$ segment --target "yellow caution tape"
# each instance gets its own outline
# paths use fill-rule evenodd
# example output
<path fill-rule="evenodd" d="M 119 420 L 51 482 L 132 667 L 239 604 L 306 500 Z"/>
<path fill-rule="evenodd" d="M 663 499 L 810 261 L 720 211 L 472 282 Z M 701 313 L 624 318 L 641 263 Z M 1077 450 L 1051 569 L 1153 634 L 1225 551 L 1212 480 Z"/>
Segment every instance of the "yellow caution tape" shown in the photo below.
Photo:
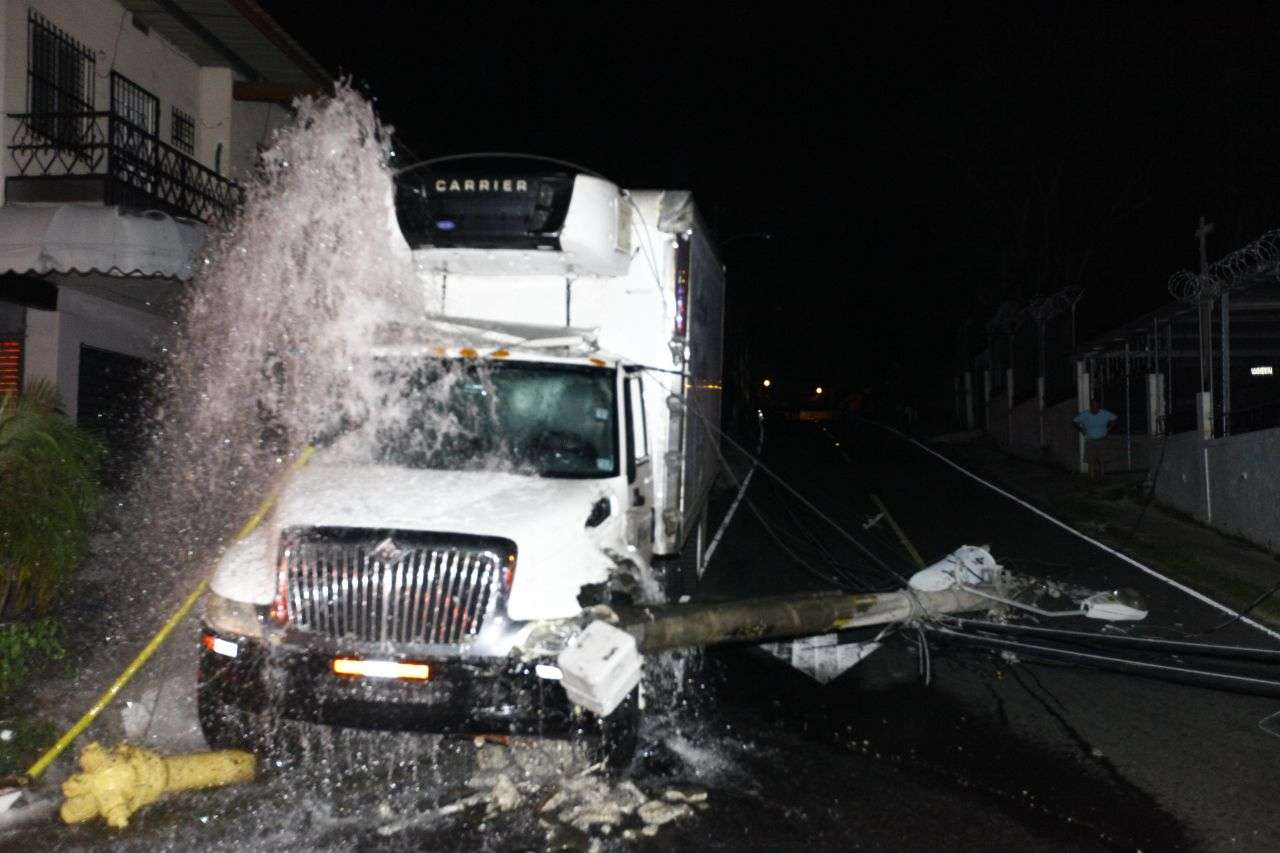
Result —
<path fill-rule="evenodd" d="M 208 580 L 202 580 L 147 644 L 85 714 L 48 750 L 27 770 L 25 775 L 32 780 L 38 778 L 57 757 L 88 727 L 163 643 L 176 626 L 181 622 L 208 589 Z M 278 497 L 278 489 L 266 498 L 235 536 L 235 541 L 240 541 L 254 531 L 266 517 Z M 289 470 L 295 471 L 306 465 L 315 453 L 315 446 L 307 445 Z"/>

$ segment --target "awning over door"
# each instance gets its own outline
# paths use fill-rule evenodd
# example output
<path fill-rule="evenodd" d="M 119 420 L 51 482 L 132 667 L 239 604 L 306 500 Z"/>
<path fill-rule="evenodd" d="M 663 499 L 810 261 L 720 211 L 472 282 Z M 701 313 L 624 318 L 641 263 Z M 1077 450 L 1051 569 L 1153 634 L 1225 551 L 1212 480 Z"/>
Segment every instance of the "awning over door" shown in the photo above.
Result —
<path fill-rule="evenodd" d="M 191 278 L 196 255 L 206 239 L 206 226 L 194 221 L 173 217 L 157 211 L 129 212 L 114 207 L 65 204 L 50 206 L 14 205 L 0 207 L 0 271 L 41 275 L 49 273 L 100 273 L 117 276 L 139 276 L 184 279 Z"/>

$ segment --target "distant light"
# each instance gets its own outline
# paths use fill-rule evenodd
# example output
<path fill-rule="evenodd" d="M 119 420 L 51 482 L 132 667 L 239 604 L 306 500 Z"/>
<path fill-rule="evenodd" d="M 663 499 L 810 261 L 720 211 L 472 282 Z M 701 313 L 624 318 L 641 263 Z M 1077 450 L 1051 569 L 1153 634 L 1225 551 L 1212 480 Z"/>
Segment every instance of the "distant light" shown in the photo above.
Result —
<path fill-rule="evenodd" d="M 815 394 L 819 395 L 823 394 L 823 389 L 820 385 L 815 390 Z"/>
<path fill-rule="evenodd" d="M 762 385 L 766 388 L 771 387 L 771 380 L 766 378 L 765 380 L 764 378 Z"/>
<path fill-rule="evenodd" d="M 1270 376 L 1274 374 L 1274 370 L 1273 366 L 1267 365 L 1260 366 L 1254 366 L 1249 369 L 1252 376 Z"/>
<path fill-rule="evenodd" d="M 441 231 L 453 231 L 456 227 L 456 222 L 447 219 L 437 220 L 435 224 L 437 229 Z"/>

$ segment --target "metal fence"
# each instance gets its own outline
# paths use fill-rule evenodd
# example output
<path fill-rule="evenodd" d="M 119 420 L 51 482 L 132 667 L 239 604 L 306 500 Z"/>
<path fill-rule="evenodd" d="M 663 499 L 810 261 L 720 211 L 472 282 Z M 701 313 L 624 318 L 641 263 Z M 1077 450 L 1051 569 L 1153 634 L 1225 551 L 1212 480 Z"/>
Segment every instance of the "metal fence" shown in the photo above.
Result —
<path fill-rule="evenodd" d="M 1207 437 L 1218 437 L 1280 426 L 1280 231 L 1272 231 L 1204 269 L 1202 273 L 1180 272 L 1170 278 L 1169 289 L 1176 301 L 1087 343 L 1076 356 L 1093 377 L 1104 375 L 1103 389 L 1116 386 L 1117 364 L 1127 357 L 1131 379 L 1128 394 L 1141 387 L 1139 410 L 1154 404 L 1158 431 L 1173 433 L 1200 431 Z"/>
<path fill-rule="evenodd" d="M 1075 314 L 1082 292 L 1073 288 L 1023 304 L 1001 304 L 986 326 L 986 348 L 966 359 L 954 382 L 956 419 L 968 429 L 982 429 L 1015 453 L 1036 455 L 1078 471 L 1083 464 L 1082 449 L 1070 419 L 1091 398 L 1118 417 L 1114 432 L 1103 447 L 1111 470 L 1143 470 L 1153 458 L 1152 438 L 1177 433 L 1197 432 L 1220 450 L 1234 443 L 1220 440 L 1245 433 L 1280 428 L 1280 232 L 1272 231 L 1196 274 L 1184 272 L 1173 275 L 1168 286 L 1175 301 L 1081 344 L 1076 341 Z"/>
<path fill-rule="evenodd" d="M 973 374 L 983 385 L 978 392 L 985 396 L 987 392 L 986 383 L 990 383 L 990 397 L 1007 396 L 1009 381 L 1013 384 L 1012 402 L 1016 405 L 1038 397 L 1043 385 L 1044 405 L 1052 405 L 1075 395 L 1075 373 L 1073 362 L 1075 343 L 1075 312 L 1083 291 L 1079 288 L 1072 287 L 1022 303 L 1006 302 L 1000 305 L 985 327 L 986 346 L 972 361 Z"/>

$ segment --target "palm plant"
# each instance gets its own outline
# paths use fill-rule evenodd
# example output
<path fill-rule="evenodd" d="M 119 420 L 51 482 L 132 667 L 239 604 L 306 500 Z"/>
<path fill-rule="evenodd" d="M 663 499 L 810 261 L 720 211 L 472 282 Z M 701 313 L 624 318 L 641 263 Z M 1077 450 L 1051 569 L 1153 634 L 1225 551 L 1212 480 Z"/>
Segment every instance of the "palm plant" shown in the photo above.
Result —
<path fill-rule="evenodd" d="M 68 583 L 76 566 L 86 551 L 100 490 L 97 474 L 102 451 L 97 441 L 73 422 L 62 409 L 53 383 L 38 379 L 28 384 L 22 395 L 0 395 L 0 613 L 44 612 Z"/>

